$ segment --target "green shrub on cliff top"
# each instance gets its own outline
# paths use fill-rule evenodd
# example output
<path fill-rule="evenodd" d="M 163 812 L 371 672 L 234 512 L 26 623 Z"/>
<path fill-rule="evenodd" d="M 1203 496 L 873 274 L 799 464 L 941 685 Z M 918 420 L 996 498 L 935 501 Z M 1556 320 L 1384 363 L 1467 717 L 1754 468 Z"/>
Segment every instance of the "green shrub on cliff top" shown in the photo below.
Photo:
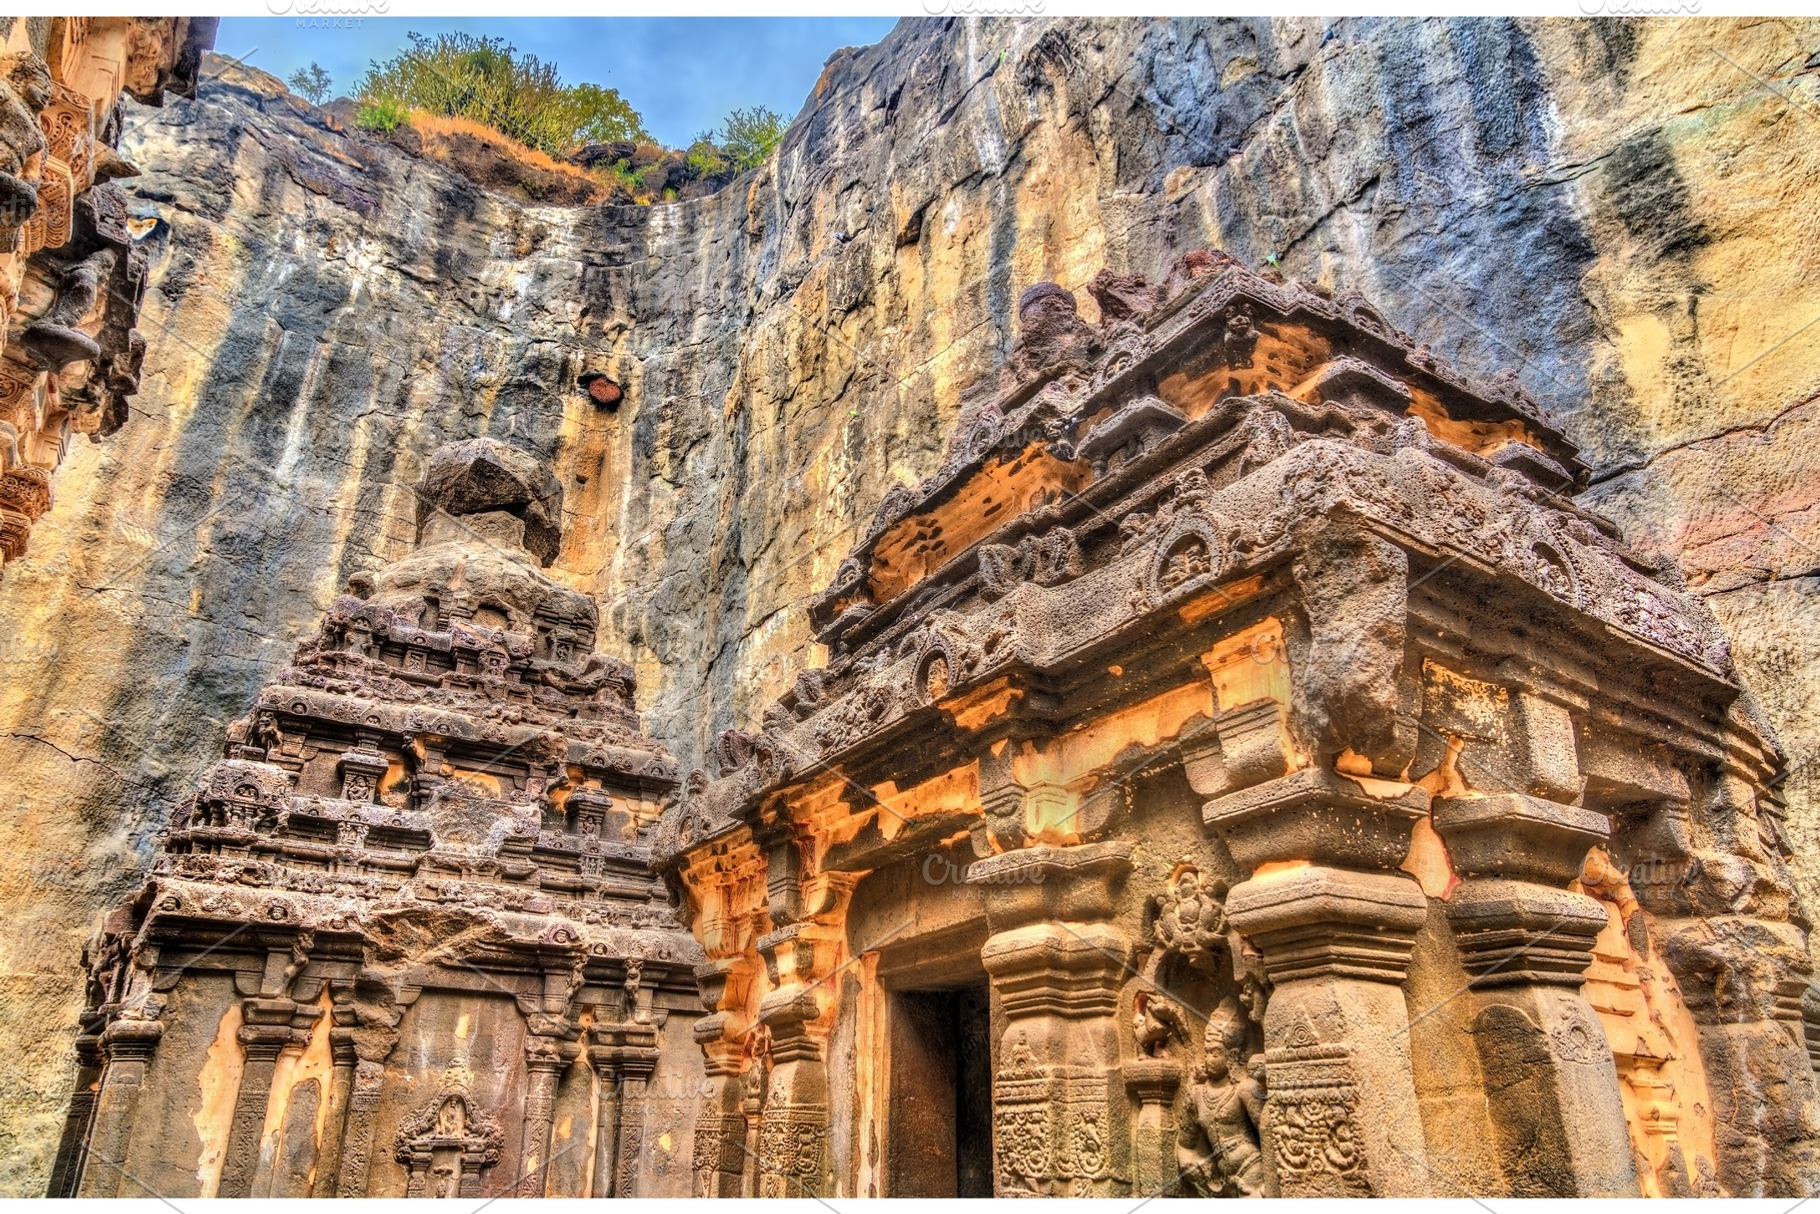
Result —
<path fill-rule="evenodd" d="M 556 156 L 567 155 L 585 143 L 647 138 L 640 116 L 615 90 L 588 83 L 571 86 L 562 83 L 556 66 L 528 54 L 521 56 L 504 39 L 449 32 L 431 39 L 414 32 L 408 34 L 409 46 L 392 59 L 371 64 L 358 90 L 368 108 L 388 101 L 408 111 L 413 109 L 482 123 L 526 145 Z"/>
<path fill-rule="evenodd" d="M 356 124 L 365 129 L 389 132 L 396 130 L 409 116 L 409 108 L 397 100 L 382 97 L 362 102 L 356 112 Z"/>
<path fill-rule="evenodd" d="M 726 171 L 729 167 L 727 156 L 715 142 L 713 132 L 705 132 L 697 135 L 685 153 L 685 163 L 694 179 L 711 178 Z"/>

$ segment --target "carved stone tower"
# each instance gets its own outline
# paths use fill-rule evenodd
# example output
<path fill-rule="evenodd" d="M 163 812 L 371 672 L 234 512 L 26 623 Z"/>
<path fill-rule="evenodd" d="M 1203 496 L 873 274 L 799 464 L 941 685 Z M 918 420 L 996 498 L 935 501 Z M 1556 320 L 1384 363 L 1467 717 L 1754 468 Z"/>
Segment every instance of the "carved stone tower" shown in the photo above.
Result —
<path fill-rule="evenodd" d="M 647 837 L 678 781 L 673 761 L 637 729 L 632 668 L 595 651 L 596 605 L 543 573 L 561 544 L 561 486 L 531 458 L 484 438 L 448 445 L 432 455 L 419 495 L 416 550 L 374 574 L 356 576 L 290 666 L 265 689 L 169 835 L 144 888 L 110 917 L 90 951 L 91 991 L 78 1048 L 84 1065 L 51 1190 L 60 1195 L 344 1196 L 627 1195 L 689 1191 L 665 1098 L 694 1097 L 702 1069 L 689 1029 L 699 1009 L 693 972 L 702 952 L 674 918 L 648 865 Z"/>

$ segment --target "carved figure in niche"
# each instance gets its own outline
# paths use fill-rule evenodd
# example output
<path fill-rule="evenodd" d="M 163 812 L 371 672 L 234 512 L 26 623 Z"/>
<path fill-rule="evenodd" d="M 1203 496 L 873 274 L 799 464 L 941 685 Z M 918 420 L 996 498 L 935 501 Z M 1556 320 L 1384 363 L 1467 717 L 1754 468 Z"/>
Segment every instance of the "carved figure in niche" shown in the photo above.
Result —
<path fill-rule="evenodd" d="M 1212 566 L 1211 555 L 1205 542 L 1200 536 L 1191 534 L 1179 541 L 1168 555 L 1160 580 L 1164 589 L 1172 589 L 1209 572 Z"/>
<path fill-rule="evenodd" d="M 499 1160 L 504 1138 L 502 1127 L 470 1104 L 467 1092 L 467 1077 L 459 1066 L 452 1066 L 436 1096 L 404 1119 L 398 1129 L 394 1155 L 409 1173 L 406 1196 L 440 1198 L 479 1196 L 479 1174 Z"/>
<path fill-rule="evenodd" d="M 1240 305 L 1233 308 L 1227 317 L 1221 341 L 1229 367 L 1247 369 L 1253 366 L 1252 356 L 1260 336 L 1249 308 Z"/>
<path fill-rule="evenodd" d="M 642 987 L 642 975 L 643 959 L 634 957 L 626 960 L 623 987 L 625 1003 L 625 1018 L 630 1021 L 645 1022 L 649 1020 L 649 1013 L 638 998 Z"/>
<path fill-rule="evenodd" d="M 950 684 L 950 672 L 947 660 L 939 655 L 929 661 L 925 667 L 923 681 L 924 689 L 930 699 L 939 699 L 947 694 Z"/>
<path fill-rule="evenodd" d="M 451 1096 L 444 1101 L 437 1115 L 437 1136 L 442 1137 L 458 1137 L 465 1133 L 467 1119 L 465 1106 L 459 1097 Z"/>
<path fill-rule="evenodd" d="M 1248 1017 L 1240 1010 L 1237 999 L 1229 997 L 1219 1007 L 1207 1023 L 1202 1061 L 1193 1071 L 1193 1081 L 1184 1092 L 1182 1113 L 1178 1119 L 1177 1156 L 1186 1189 L 1198 1196 L 1254 1197 L 1263 1195 L 1264 1173 L 1260 1128 L 1263 1120 L 1265 1091 L 1262 1079 L 1242 1056 L 1248 1032 Z"/>
<path fill-rule="evenodd" d="M 1138 994 L 1134 1000 L 1133 1033 L 1138 1052 L 1149 1058 L 1176 1058 L 1189 1041 L 1185 1014 L 1180 1006 L 1169 998 L 1145 992 Z"/>
<path fill-rule="evenodd" d="M 1172 874 L 1169 883 L 1157 899 L 1156 937 L 1160 950 L 1159 961 L 1176 956 L 1194 968 L 1209 972 L 1215 970 L 1215 957 L 1226 949 L 1228 925 L 1223 906 L 1224 883 L 1207 876 L 1192 864 L 1180 864 Z"/>

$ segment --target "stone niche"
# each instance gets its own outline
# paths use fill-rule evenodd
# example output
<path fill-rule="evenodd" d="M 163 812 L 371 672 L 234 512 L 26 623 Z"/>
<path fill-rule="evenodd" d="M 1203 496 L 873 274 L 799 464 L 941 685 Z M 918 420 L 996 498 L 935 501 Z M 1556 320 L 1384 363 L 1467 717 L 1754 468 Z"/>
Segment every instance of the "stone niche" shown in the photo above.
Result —
<path fill-rule="evenodd" d="M 27 555 L 31 527 L 51 506 L 51 477 L 77 433 L 98 441 L 120 429 L 127 417 L 127 397 L 135 393 L 147 342 L 135 329 L 147 278 L 148 256 L 140 241 L 150 233 L 129 215 L 127 197 L 113 182 L 140 172 L 115 151 L 124 116 L 123 96 L 158 107 L 168 94 L 194 98 L 203 52 L 212 46 L 218 18 L 124 17 L 0 18 L 0 568 Z"/>
<path fill-rule="evenodd" d="M 695 975 L 705 955 L 676 917 L 650 864 L 650 836 L 679 783 L 675 762 L 638 728 L 632 667 L 594 650 L 598 612 L 592 600 L 541 572 L 560 540 L 561 491 L 541 464 L 490 439 L 444 446 L 428 459 L 416 549 L 381 570 L 358 576 L 255 704 L 170 830 L 146 884 L 108 919 L 88 951 L 89 995 L 77 1045 L 82 1067 L 51 1186 L 52 1195 L 134 1196 L 142 1185 L 167 1196 L 686 1196 L 693 1184 L 683 1136 L 706 1080 L 691 1031 L 701 1012 Z"/>
<path fill-rule="evenodd" d="M 1623 547 L 1612 524 L 1573 503 L 1585 465 L 1512 375 L 1475 383 L 1389 324 L 1368 302 L 1253 273 L 1218 252 L 1181 258 L 1158 284 L 1104 272 L 1092 284 L 1099 324 L 1053 283 L 1025 292 L 1016 347 L 988 397 L 965 411 L 944 463 L 920 485 L 896 487 L 810 614 L 826 656 L 751 728 L 718 739 L 716 776 L 694 773 L 656 827 L 654 859 L 698 942 L 704 1089 L 686 1123 L 695 1194 L 706 1196 L 1580 1196 L 1809 1194 L 1820 1182 L 1804 1009 L 1819 1008 L 1785 860 L 1776 743 L 1735 676 L 1724 635 L 1674 571 Z"/>

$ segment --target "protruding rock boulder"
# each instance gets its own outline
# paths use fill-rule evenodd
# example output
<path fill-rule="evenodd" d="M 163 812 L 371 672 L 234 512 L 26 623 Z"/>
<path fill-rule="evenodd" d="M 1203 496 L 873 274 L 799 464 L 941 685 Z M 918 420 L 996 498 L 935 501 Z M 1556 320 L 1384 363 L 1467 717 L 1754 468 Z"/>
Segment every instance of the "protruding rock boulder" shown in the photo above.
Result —
<path fill-rule="evenodd" d="M 1009 373 L 1013 380 L 1021 381 L 1050 370 L 1073 364 L 1084 364 L 1091 352 L 1093 330 L 1080 318 L 1073 294 L 1053 282 L 1039 282 L 1024 291 L 1018 303 L 1018 337 L 1012 353 Z"/>
<path fill-rule="evenodd" d="M 418 495 L 418 529 L 420 542 L 437 511 L 456 518 L 502 513 L 523 521 L 523 546 L 545 566 L 552 564 L 561 543 L 562 487 L 551 472 L 532 457 L 492 438 L 477 438 L 447 444 L 433 453 Z"/>

